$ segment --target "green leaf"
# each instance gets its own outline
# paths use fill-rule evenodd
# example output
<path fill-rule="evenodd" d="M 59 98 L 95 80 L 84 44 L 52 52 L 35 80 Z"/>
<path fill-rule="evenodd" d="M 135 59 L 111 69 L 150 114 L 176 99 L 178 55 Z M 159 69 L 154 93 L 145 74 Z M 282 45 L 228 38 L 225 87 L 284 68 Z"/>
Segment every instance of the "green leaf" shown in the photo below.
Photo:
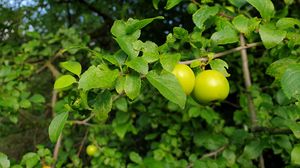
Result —
<path fill-rule="evenodd" d="M 3 168 L 9 168 L 10 166 L 10 161 L 9 161 L 7 156 L 3 153 L 0 152 L 0 167 Z"/>
<path fill-rule="evenodd" d="M 277 21 L 276 26 L 277 27 L 280 29 L 287 29 L 292 28 L 290 29 L 295 29 L 296 24 L 299 28 L 300 26 L 300 20 L 295 18 L 281 18 Z"/>
<path fill-rule="evenodd" d="M 123 76 L 119 76 L 117 79 L 115 88 L 118 94 L 122 94 L 122 93 L 124 90 L 125 82 L 126 78 Z"/>
<path fill-rule="evenodd" d="M 157 19 L 164 19 L 164 17 L 162 16 L 156 16 L 158 17 L 149 18 L 141 20 L 133 19 L 129 19 L 127 22 L 126 32 L 127 34 L 131 34 L 138 30 L 139 30 L 146 26 L 152 22 Z"/>
<path fill-rule="evenodd" d="M 155 159 L 151 157 L 148 157 L 144 158 L 143 162 L 146 167 L 147 168 L 165 168 L 165 166 L 163 162 L 161 161 L 155 160 Z"/>
<path fill-rule="evenodd" d="M 89 69 L 84 72 L 81 76 L 80 80 L 79 81 L 79 88 L 81 88 L 84 90 L 89 90 L 93 88 L 100 88 L 104 89 L 108 88 L 112 88 L 117 78 L 119 73 L 118 70 L 112 70 L 108 68 L 105 64 L 102 64 L 96 67 L 94 66 L 89 67 Z"/>
<path fill-rule="evenodd" d="M 248 2 L 245 0 L 229 0 L 230 3 L 235 6 L 239 8 L 246 4 Z"/>
<path fill-rule="evenodd" d="M 172 8 L 181 2 L 183 0 L 168 0 L 166 5 L 165 8 L 167 10 L 171 9 Z"/>
<path fill-rule="evenodd" d="M 100 121 L 106 121 L 106 120 L 108 117 L 108 115 L 112 108 L 112 98 L 111 93 L 107 90 L 106 90 L 103 92 L 98 94 L 95 100 L 95 103 L 94 103 L 92 112 L 94 113 L 97 120 Z"/>
<path fill-rule="evenodd" d="M 124 86 L 124 90 L 126 94 L 130 99 L 134 99 L 138 97 L 140 93 L 141 84 L 141 80 L 139 76 L 137 75 L 130 74 L 126 75 L 126 77 Z"/>
<path fill-rule="evenodd" d="M 35 153 L 31 152 L 27 153 L 22 157 L 22 159 L 21 164 L 24 165 L 26 165 L 26 168 L 32 168 L 34 167 L 39 163 L 40 159 L 39 155 Z"/>
<path fill-rule="evenodd" d="M 247 36 L 248 35 L 252 32 L 253 32 L 258 28 L 260 21 L 260 20 L 256 18 L 252 18 L 250 19 L 246 17 L 243 15 L 239 15 L 235 17 L 232 22 L 234 26 L 239 32 L 243 33 Z"/>
<path fill-rule="evenodd" d="M 202 146 L 209 150 L 215 150 L 227 144 L 228 142 L 228 140 L 224 135 L 220 134 L 213 134 L 209 132 L 205 131 L 201 131 L 196 133 L 193 140 L 196 145 L 197 146 L 202 147 Z"/>
<path fill-rule="evenodd" d="M 62 131 L 65 124 L 67 120 L 69 114 L 68 112 L 64 112 L 62 113 L 61 113 L 54 117 L 49 126 L 48 133 L 49 131 L 49 135 L 51 142 L 55 143 L 57 140 Z"/>
<path fill-rule="evenodd" d="M 234 165 L 236 161 L 236 154 L 232 151 L 227 149 L 223 151 L 222 155 L 227 161 L 227 165 L 228 167 L 232 167 L 232 165 Z"/>
<path fill-rule="evenodd" d="M 115 37 L 119 37 L 125 35 L 126 35 L 126 29 L 125 31 L 126 26 L 125 22 L 122 20 L 118 20 L 114 21 L 114 22 L 111 28 L 111 32 Z"/>
<path fill-rule="evenodd" d="M 277 81 L 279 82 L 281 80 L 282 76 L 287 68 L 292 65 L 297 64 L 297 60 L 292 58 L 282 58 L 284 59 L 280 59 L 274 62 L 267 68 L 266 73 L 267 74 L 271 76 L 275 77 L 275 81 L 277 82 Z"/>
<path fill-rule="evenodd" d="M 245 146 L 243 154 L 246 158 L 250 159 L 254 159 L 259 157 L 261 154 L 263 150 L 263 148 L 262 144 L 258 141 L 251 141 L 250 143 Z"/>
<path fill-rule="evenodd" d="M 148 72 L 148 63 L 144 58 L 140 57 L 135 57 L 137 58 L 134 58 L 130 60 L 127 62 L 126 63 L 127 66 L 133 69 L 138 72 L 143 74 L 147 74 Z"/>
<path fill-rule="evenodd" d="M 248 4 L 249 3 L 256 8 L 259 12 L 262 18 L 266 19 L 268 21 L 274 16 L 275 12 L 274 6 L 271 0 L 247 0 Z"/>
<path fill-rule="evenodd" d="M 297 165 L 300 166 L 300 144 L 296 144 L 292 150 L 291 153 L 291 162 L 293 165 Z"/>
<path fill-rule="evenodd" d="M 228 26 L 225 27 L 219 31 L 216 32 L 212 34 L 211 39 L 213 41 L 218 44 L 228 44 L 238 42 L 239 39 L 236 31 L 235 30 Z"/>
<path fill-rule="evenodd" d="M 81 69 L 81 64 L 79 62 L 73 61 L 65 61 L 67 62 L 62 62 L 61 65 L 62 67 L 78 76 L 80 76 L 82 68 Z"/>
<path fill-rule="evenodd" d="M 122 97 L 118 99 L 114 102 L 114 104 L 118 110 L 125 112 L 129 111 L 128 110 L 128 104 L 126 98 Z"/>
<path fill-rule="evenodd" d="M 130 59 L 132 59 L 138 56 L 140 51 L 139 50 L 135 50 L 134 47 L 134 42 L 136 42 L 138 38 L 137 38 L 132 35 L 123 35 L 125 36 L 116 37 L 115 39 L 119 45 L 122 50 L 128 55 Z"/>
<path fill-rule="evenodd" d="M 64 76 L 60 76 L 55 82 L 54 85 L 54 89 L 58 89 L 56 90 L 66 88 L 70 86 L 74 83 L 76 82 L 76 81 L 75 77 L 74 77 L 70 75 L 62 75 Z"/>
<path fill-rule="evenodd" d="M 235 17 L 232 22 L 235 27 L 239 32 L 243 33 L 247 33 L 248 31 L 248 23 L 250 19 L 249 19 L 243 15 L 239 15 Z"/>
<path fill-rule="evenodd" d="M 210 17 L 214 16 L 219 12 L 219 8 L 216 6 L 212 7 L 204 6 L 202 7 L 193 14 L 193 18 L 192 16 L 193 21 L 198 28 L 202 30 L 205 29 L 205 24 L 204 26 L 206 19 L 207 21 Z"/>
<path fill-rule="evenodd" d="M 277 29 L 273 27 L 269 24 L 265 24 L 267 25 L 261 25 L 259 31 L 260 36 L 264 45 L 267 49 L 274 47 L 280 43 L 286 36 L 286 32 L 282 30 Z"/>
<path fill-rule="evenodd" d="M 143 164 L 143 161 L 141 157 L 138 153 L 134 152 L 130 152 L 129 156 L 130 160 L 140 165 Z"/>
<path fill-rule="evenodd" d="M 192 107 L 188 110 L 188 114 L 190 118 L 192 118 L 199 117 L 199 116 L 205 120 L 208 124 L 212 124 L 212 123 L 220 118 L 218 114 L 219 113 L 217 113 L 213 110 L 211 108 L 199 106 L 197 107 Z"/>
<path fill-rule="evenodd" d="M 142 58 L 144 58 L 144 60 L 145 60 L 149 63 L 151 63 L 157 61 L 159 58 L 158 46 L 153 42 L 149 41 L 146 41 L 143 45 L 142 49 L 143 53 Z"/>
<path fill-rule="evenodd" d="M 31 102 L 29 100 L 25 99 L 24 99 L 19 103 L 21 104 L 19 104 L 21 108 L 27 108 L 31 107 Z"/>
<path fill-rule="evenodd" d="M 174 37 L 178 39 L 188 39 L 188 35 L 189 35 L 187 30 L 181 27 L 174 27 L 173 29 Z"/>
<path fill-rule="evenodd" d="M 34 95 L 30 97 L 30 101 L 32 101 L 34 103 L 45 103 L 45 99 L 42 95 L 38 94 L 34 94 Z"/>
<path fill-rule="evenodd" d="M 158 10 L 158 5 L 160 1 L 161 0 L 152 0 L 153 7 L 157 10 Z"/>
<path fill-rule="evenodd" d="M 133 128 L 132 121 L 130 121 L 130 113 L 126 113 L 122 112 L 118 111 L 120 112 L 117 112 L 116 116 L 112 123 L 112 125 L 116 134 L 122 139 L 124 138 L 125 134 Z"/>
<path fill-rule="evenodd" d="M 284 120 L 284 121 L 283 125 L 284 124 L 291 129 L 291 130 L 296 138 L 300 139 L 300 124 L 294 121 L 290 120 Z"/>
<path fill-rule="evenodd" d="M 163 68 L 167 71 L 172 72 L 176 64 L 178 64 L 179 60 L 180 62 L 181 54 L 177 53 L 175 54 L 165 53 L 167 54 L 162 54 L 160 57 L 160 62 Z"/>
<path fill-rule="evenodd" d="M 231 75 L 227 72 L 228 66 L 228 64 L 224 61 L 220 59 L 215 59 L 209 62 L 211 69 L 216 70 L 222 73 L 225 77 L 229 77 Z"/>
<path fill-rule="evenodd" d="M 300 100 L 300 64 L 295 64 L 297 65 L 290 65 L 286 70 L 282 76 L 281 80 L 281 84 L 283 91 L 286 95 L 289 98 L 293 97 L 299 100 Z"/>
<path fill-rule="evenodd" d="M 172 102 L 179 105 L 182 109 L 184 108 L 186 100 L 186 96 L 178 81 L 174 75 L 172 73 L 168 72 L 163 72 L 159 74 L 158 73 L 154 71 L 150 71 L 147 75 L 146 77 L 149 82 L 166 98 Z"/>

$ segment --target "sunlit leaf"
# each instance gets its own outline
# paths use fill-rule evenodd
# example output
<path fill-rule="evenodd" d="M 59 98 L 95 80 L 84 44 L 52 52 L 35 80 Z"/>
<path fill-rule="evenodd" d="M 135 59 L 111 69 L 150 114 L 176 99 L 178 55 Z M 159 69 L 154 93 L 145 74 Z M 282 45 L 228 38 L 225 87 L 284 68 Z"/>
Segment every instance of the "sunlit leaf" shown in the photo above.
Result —
<path fill-rule="evenodd" d="M 62 75 L 64 76 L 60 76 L 55 82 L 54 85 L 54 89 L 61 89 L 71 86 L 74 82 L 75 84 L 76 80 L 75 77 L 74 77 L 70 75 Z"/>
<path fill-rule="evenodd" d="M 81 64 L 79 62 L 73 61 L 65 61 L 67 62 L 62 62 L 61 65 L 62 67 L 78 76 L 80 76 L 81 72 Z"/>
<path fill-rule="evenodd" d="M 186 96 L 178 81 L 174 75 L 173 74 L 169 72 L 165 72 L 158 74 L 158 73 L 154 71 L 150 71 L 146 76 L 149 82 L 166 98 L 172 102 L 179 105 L 182 108 L 184 108 L 186 100 Z"/>

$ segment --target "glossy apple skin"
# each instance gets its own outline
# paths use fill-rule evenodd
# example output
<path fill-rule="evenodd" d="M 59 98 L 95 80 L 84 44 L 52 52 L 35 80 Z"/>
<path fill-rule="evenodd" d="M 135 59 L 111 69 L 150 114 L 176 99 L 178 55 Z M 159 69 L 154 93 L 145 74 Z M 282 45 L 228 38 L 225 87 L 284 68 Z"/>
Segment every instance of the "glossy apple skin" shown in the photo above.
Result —
<path fill-rule="evenodd" d="M 186 95 L 190 95 L 193 90 L 195 85 L 195 77 L 194 73 L 190 67 L 184 64 L 177 64 L 174 68 L 172 72 L 175 75 L 181 86 Z"/>
<path fill-rule="evenodd" d="M 201 72 L 196 76 L 195 85 L 193 92 L 193 97 L 199 102 L 204 104 L 208 103 L 212 101 L 221 101 L 227 98 L 228 95 L 230 90 L 229 83 L 225 76 L 220 72 L 215 70 L 206 70 Z"/>

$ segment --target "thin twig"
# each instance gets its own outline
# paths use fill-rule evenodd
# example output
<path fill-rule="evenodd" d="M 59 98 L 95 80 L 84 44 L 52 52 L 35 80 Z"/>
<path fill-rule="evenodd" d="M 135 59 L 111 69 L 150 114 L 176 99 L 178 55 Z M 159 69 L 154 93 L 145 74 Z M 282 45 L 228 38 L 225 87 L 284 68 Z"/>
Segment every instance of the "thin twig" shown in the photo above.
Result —
<path fill-rule="evenodd" d="M 61 144 L 62 138 L 62 134 L 60 133 L 59 137 L 55 145 L 55 147 L 53 153 L 53 163 L 51 167 L 54 168 L 58 157 L 59 151 Z M 45 64 L 46 66 L 50 71 L 53 77 L 54 78 L 56 79 L 59 75 L 59 71 L 56 69 L 54 65 L 52 65 L 51 61 L 47 61 Z M 57 94 L 58 94 L 56 90 L 53 89 L 52 94 L 51 103 L 51 107 L 52 117 L 56 116 L 55 115 L 55 111 L 54 108 L 57 101 Z"/>
<path fill-rule="evenodd" d="M 249 68 L 248 63 L 248 57 L 246 48 L 239 51 L 241 52 L 242 64 L 243 75 L 244 77 L 245 86 L 247 90 L 248 110 L 249 108 L 251 123 L 251 129 L 252 129 L 257 126 L 257 120 L 255 107 L 253 101 L 250 90 L 251 86 L 251 80 Z M 260 159 L 259 163 L 259 167 L 261 168 L 265 168 L 263 154 L 261 154 L 259 159 Z M 240 34 L 240 43 L 241 47 L 246 46 L 246 44 L 245 39 L 243 34 Z"/>
<path fill-rule="evenodd" d="M 287 129 L 281 128 L 273 128 L 263 127 L 255 126 L 257 127 L 253 127 L 251 130 L 251 132 L 256 133 L 260 133 L 275 134 L 291 134 L 293 133 L 290 129 L 286 128 Z"/>
<path fill-rule="evenodd" d="M 238 51 L 245 50 L 245 49 L 254 47 L 262 45 L 262 43 L 260 42 L 255 42 L 257 43 L 252 43 L 242 46 L 241 46 L 231 49 L 221 52 L 214 54 L 213 59 L 221 57 Z M 193 59 L 195 60 L 182 61 L 179 63 L 184 64 L 190 64 L 195 61 L 207 62 L 208 60 L 208 58 L 206 57 L 200 57 L 202 58 Z"/>
<path fill-rule="evenodd" d="M 193 3 L 200 6 L 202 4 L 199 3 L 195 0 L 191 0 L 192 2 Z"/>
<path fill-rule="evenodd" d="M 90 126 L 91 124 L 87 122 L 90 120 L 94 117 L 95 114 L 94 113 L 92 114 L 87 118 L 83 120 L 76 120 L 70 121 L 71 123 L 81 125 L 86 125 Z"/>
<path fill-rule="evenodd" d="M 215 157 L 216 156 L 225 149 L 227 149 L 225 148 L 229 145 L 227 144 L 225 145 L 224 145 L 216 150 L 209 153 L 203 155 L 201 158 L 202 159 L 209 157 Z"/>
<path fill-rule="evenodd" d="M 251 128 L 252 128 L 257 126 L 257 120 L 256 113 L 252 97 L 249 91 L 251 87 L 251 80 L 249 68 L 248 63 L 248 57 L 246 49 L 242 49 L 240 52 L 241 52 L 242 64 L 243 75 L 244 79 L 245 85 L 247 92 L 248 107 L 250 114 L 251 124 Z M 241 47 L 246 46 L 245 38 L 244 38 L 243 34 L 240 34 L 240 41 Z"/>
<path fill-rule="evenodd" d="M 85 142 L 88 134 L 88 130 L 86 130 L 85 134 L 81 142 L 79 149 L 77 153 L 78 158 L 79 157 Z"/>
<path fill-rule="evenodd" d="M 58 57 L 62 56 L 63 50 L 62 48 L 61 50 L 60 50 L 52 57 L 47 61 L 46 60 L 45 64 L 36 71 L 37 74 L 41 72 L 49 66 L 49 64 L 53 64 L 51 63 L 56 60 Z"/>
<path fill-rule="evenodd" d="M 260 157 L 260 161 L 259 162 L 260 168 L 265 168 L 265 166 L 263 154 L 261 154 Z"/>
<path fill-rule="evenodd" d="M 62 134 L 60 134 L 54 149 L 53 156 L 53 161 L 52 168 L 55 168 L 55 165 L 58 157 L 60 146 L 61 146 Z"/>

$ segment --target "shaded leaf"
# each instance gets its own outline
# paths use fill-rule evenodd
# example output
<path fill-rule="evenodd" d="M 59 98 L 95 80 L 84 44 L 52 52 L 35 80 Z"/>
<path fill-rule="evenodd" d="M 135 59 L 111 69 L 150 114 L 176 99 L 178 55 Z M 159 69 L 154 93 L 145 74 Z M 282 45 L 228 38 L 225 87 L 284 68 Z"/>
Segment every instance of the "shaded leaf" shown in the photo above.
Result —
<path fill-rule="evenodd" d="M 251 142 L 245 146 L 243 154 L 246 158 L 251 159 L 253 159 L 258 158 L 261 154 L 263 150 L 263 148 L 262 144 L 258 141 L 253 141 Z"/>
<path fill-rule="evenodd" d="M 35 153 L 31 152 L 27 153 L 22 157 L 21 163 L 22 165 L 26 165 L 26 168 L 32 168 L 34 167 L 39 163 L 40 159 L 39 155 Z"/>
<path fill-rule="evenodd" d="M 94 103 L 92 112 L 94 113 L 97 120 L 100 121 L 106 121 L 106 120 L 108 117 L 108 115 L 112 108 L 112 98 L 111 93 L 107 90 L 106 90 L 103 92 L 98 94 L 95 100 L 95 103 Z"/>
<path fill-rule="evenodd" d="M 290 120 L 284 120 L 284 124 L 291 129 L 291 130 L 296 138 L 300 139 L 300 124 L 294 121 Z"/>
<path fill-rule="evenodd" d="M 297 64 L 297 60 L 292 58 L 282 58 L 284 59 L 280 59 L 274 62 L 267 68 L 266 73 L 267 74 L 271 76 L 275 77 L 276 82 L 281 80 L 282 76 L 287 68 L 292 65 Z"/>
<path fill-rule="evenodd" d="M 45 99 L 42 95 L 38 94 L 34 94 L 34 95 L 30 97 L 30 101 L 32 101 L 34 103 L 45 103 Z"/>
<path fill-rule="evenodd" d="M 152 0 L 153 7 L 157 10 L 158 9 L 158 5 L 160 1 L 161 0 Z"/>
<path fill-rule="evenodd" d="M 122 139 L 124 138 L 125 134 L 133 128 L 132 121 L 130 121 L 130 113 L 126 113 L 122 112 L 118 111 L 120 112 L 117 112 L 116 116 L 112 123 L 112 125 L 116 134 Z"/>
<path fill-rule="evenodd" d="M 181 2 L 183 0 L 168 0 L 166 5 L 165 8 L 167 10 L 171 9 L 172 8 Z"/>
<path fill-rule="evenodd" d="M 246 4 L 248 2 L 245 0 L 229 0 L 230 3 L 235 6 L 239 8 Z"/>
<path fill-rule="evenodd" d="M 54 117 L 49 126 L 49 130 L 48 128 L 49 136 L 52 143 L 56 142 L 58 138 L 61 133 L 66 122 L 69 114 L 68 112 L 65 112 L 61 113 Z"/>
<path fill-rule="evenodd" d="M 300 64 L 296 64 L 294 65 L 290 65 L 286 70 L 282 76 L 281 80 L 281 84 L 283 91 L 286 95 L 289 98 L 293 97 L 299 100 L 300 100 Z"/>
<path fill-rule="evenodd" d="M 130 152 L 129 156 L 130 160 L 140 165 L 143 164 L 143 161 L 141 157 L 138 153 L 134 152 Z"/>
<path fill-rule="evenodd" d="M 139 96 L 140 92 L 141 84 L 141 80 L 139 76 L 137 75 L 128 74 L 127 76 L 126 74 L 126 77 L 124 85 L 124 90 L 126 94 L 130 99 L 134 99 Z"/>

